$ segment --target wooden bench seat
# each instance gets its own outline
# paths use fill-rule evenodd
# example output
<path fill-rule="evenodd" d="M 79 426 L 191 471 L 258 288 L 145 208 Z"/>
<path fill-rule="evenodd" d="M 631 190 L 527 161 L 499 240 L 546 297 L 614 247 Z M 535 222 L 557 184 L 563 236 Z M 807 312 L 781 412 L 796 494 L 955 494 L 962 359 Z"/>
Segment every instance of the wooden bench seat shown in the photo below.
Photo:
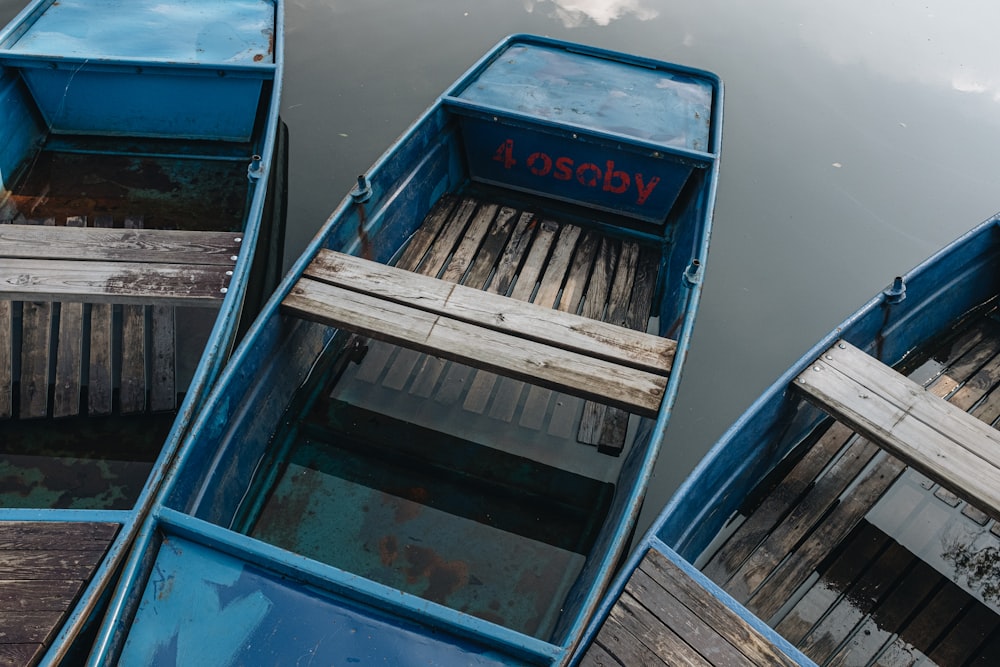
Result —
<path fill-rule="evenodd" d="M 23 418 L 73 416 L 85 412 L 95 415 L 111 414 L 113 388 L 118 387 L 122 414 L 174 409 L 176 399 L 175 374 L 175 306 L 218 307 L 226 293 L 242 239 L 241 233 L 142 229 L 142 218 L 126 217 L 125 228 L 113 228 L 110 216 L 98 216 L 88 228 L 84 217 L 73 216 L 57 227 L 53 219 L 39 224 L 0 224 L 0 420 L 17 414 Z M 88 387 L 88 406 L 81 407 L 82 387 Z M 14 406 L 14 385 L 20 388 L 19 411 Z"/>
<path fill-rule="evenodd" d="M 1000 432 L 954 405 L 931 393 L 845 341 L 838 341 L 795 380 L 795 385 L 832 416 L 847 424 L 898 458 L 949 489 L 965 497 L 995 518 L 1000 519 Z"/>
<path fill-rule="evenodd" d="M 673 341 L 579 316 L 325 250 L 321 251 L 282 304 L 298 316 L 511 377 L 650 416 L 658 414 L 676 345 Z"/>
<path fill-rule="evenodd" d="M 97 303 L 158 303 L 162 305 L 214 306 L 225 294 L 242 235 L 228 232 L 198 232 L 146 229 L 118 229 L 95 227 L 66 227 L 0 224 L 0 297 L 15 301 L 71 301 Z"/>

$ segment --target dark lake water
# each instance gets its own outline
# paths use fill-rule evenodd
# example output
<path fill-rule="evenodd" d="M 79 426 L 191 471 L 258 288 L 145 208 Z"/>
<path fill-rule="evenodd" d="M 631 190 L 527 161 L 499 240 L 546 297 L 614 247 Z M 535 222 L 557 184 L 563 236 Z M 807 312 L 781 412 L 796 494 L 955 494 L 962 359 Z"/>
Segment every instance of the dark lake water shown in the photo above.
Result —
<path fill-rule="evenodd" d="M 516 32 L 536 33 L 708 69 L 720 74 L 726 85 L 723 161 L 714 231 L 702 305 L 682 386 L 641 522 L 641 530 L 714 441 L 773 379 L 820 337 L 893 279 L 1000 207 L 1000 62 L 993 46 L 1000 5 L 985 1 L 904 3 L 759 1 L 565 0 L 397 1 L 291 0 L 286 9 L 286 65 L 282 113 L 291 135 L 290 197 L 285 265 L 293 260 L 360 175 L 435 97 L 503 36 Z M 0 0 L 0 19 L 6 21 L 24 5 L 23 0 Z"/>

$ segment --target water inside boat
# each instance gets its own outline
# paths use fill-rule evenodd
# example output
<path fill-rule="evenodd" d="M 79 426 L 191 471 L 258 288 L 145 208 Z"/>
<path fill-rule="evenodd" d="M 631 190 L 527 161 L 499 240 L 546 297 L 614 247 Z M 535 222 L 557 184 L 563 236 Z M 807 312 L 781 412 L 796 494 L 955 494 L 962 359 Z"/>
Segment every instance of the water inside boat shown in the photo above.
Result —
<path fill-rule="evenodd" d="M 0 423 L 0 506 L 83 509 L 127 509 L 133 504 L 170 429 L 178 406 L 193 376 L 217 314 L 217 309 L 176 306 L 172 320 L 173 372 L 170 389 L 176 394 L 169 409 L 122 415 L 121 383 L 113 385 L 108 414 L 86 414 L 89 399 L 87 359 L 92 358 L 94 341 L 87 333 L 98 317 L 96 304 L 78 304 L 83 341 L 77 355 L 84 361 L 78 408 L 69 416 L 57 419 L 23 418 L 21 395 L 26 385 L 21 371 L 28 365 L 29 332 L 34 328 L 23 324 L 31 304 L 9 302 L 10 334 L 1 341 L 15 352 L 10 358 L 12 418 Z M 134 224 L 146 229 L 240 231 L 245 216 L 250 185 L 246 173 L 249 158 L 247 145 L 149 140 L 110 140 L 99 137 L 62 137 L 51 137 L 45 147 L 34 154 L 0 202 L 0 223 L 64 226 L 99 226 L 119 228 Z M 44 339 L 40 345 L 51 348 L 42 374 L 47 377 L 48 406 L 54 401 L 58 333 L 66 304 L 54 303 L 45 321 L 51 322 L 52 340 Z M 119 377 L 125 346 L 122 323 L 128 305 L 108 304 L 112 376 Z M 145 347 L 151 349 L 154 325 L 151 306 L 140 311 Z M 151 361 L 147 358 L 144 371 L 149 375 Z"/>
<path fill-rule="evenodd" d="M 840 424 L 828 419 L 819 424 L 788 459 L 759 485 L 733 520 L 696 562 L 705 573 L 819 664 L 882 665 L 910 664 L 945 665 L 994 664 L 1000 652 L 1000 524 L 985 513 Z M 995 298 L 956 323 L 924 348 L 912 352 L 897 370 L 985 422 L 995 425 L 1000 415 L 1000 321 Z"/>
<path fill-rule="evenodd" d="M 597 447 L 604 420 L 588 423 L 588 401 L 385 343 L 340 335 L 318 363 L 282 421 L 235 520 L 236 530 L 386 585 L 543 639 L 552 634 L 564 601 L 582 569 L 606 517 L 624 456 L 608 455 Z M 632 293 L 641 294 L 636 329 L 648 327 L 652 289 L 639 289 L 640 280 L 655 286 L 657 254 L 601 234 L 484 201 L 446 197 L 427 218 L 445 224 L 437 250 L 431 243 L 418 273 L 453 276 L 451 280 L 482 287 L 505 271 L 494 267 L 508 247 L 535 260 L 515 260 L 511 268 L 521 270 L 515 292 L 548 306 L 586 301 L 584 285 L 591 286 L 591 309 L 600 317 L 607 315 L 605 301 L 617 297 L 608 289 L 617 261 L 606 274 L 594 267 L 599 247 L 607 254 L 631 253 L 620 274 L 628 276 L 623 309 Z M 629 414 L 616 416 L 617 452 L 628 449 Z M 452 243 L 464 247 L 463 234 L 474 246 L 472 254 L 450 249 Z M 490 289 L 506 294 L 510 283 L 492 283 Z"/>

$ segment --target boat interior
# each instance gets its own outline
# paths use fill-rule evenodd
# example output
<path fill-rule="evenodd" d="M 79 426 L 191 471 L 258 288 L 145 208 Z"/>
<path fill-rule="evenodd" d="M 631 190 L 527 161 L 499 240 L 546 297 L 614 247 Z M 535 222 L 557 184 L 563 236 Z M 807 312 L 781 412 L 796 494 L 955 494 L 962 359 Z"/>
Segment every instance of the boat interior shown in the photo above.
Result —
<path fill-rule="evenodd" d="M 705 574 L 819 665 L 993 665 L 1000 656 L 1000 525 L 992 515 L 964 498 L 961 489 L 946 488 L 840 422 L 825 416 L 803 399 L 789 402 L 783 432 L 773 434 L 773 452 L 794 444 L 790 454 L 764 476 L 732 517 L 694 561 Z M 966 312 L 929 343 L 907 355 L 895 369 L 954 406 L 993 426 L 1000 418 L 1000 323 L 995 296 Z"/>

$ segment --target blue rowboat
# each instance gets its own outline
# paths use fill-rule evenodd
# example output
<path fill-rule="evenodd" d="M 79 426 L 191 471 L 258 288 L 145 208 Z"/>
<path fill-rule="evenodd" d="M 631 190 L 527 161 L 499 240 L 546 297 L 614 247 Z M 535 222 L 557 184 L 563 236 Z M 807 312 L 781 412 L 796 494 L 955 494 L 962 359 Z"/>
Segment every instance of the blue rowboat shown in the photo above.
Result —
<path fill-rule="evenodd" d="M 668 503 L 616 582 L 586 636 L 596 654 L 607 649 L 640 580 L 673 564 L 753 630 L 747 631 L 801 664 L 994 664 L 1000 654 L 996 556 L 999 543 L 1000 440 L 994 425 L 1000 416 L 998 298 L 1000 294 L 1000 217 L 981 224 L 893 283 L 819 342 L 775 382 L 722 437 Z"/>
<path fill-rule="evenodd" d="M 282 5 L 274 1 L 39 0 L 31 2 L 0 34 L 0 442 L 0 580 L 0 655 L 25 664 L 51 664 L 84 659 L 102 607 L 182 438 L 237 341 L 278 280 L 282 228 L 284 140 L 278 115 L 282 65 Z"/>
<path fill-rule="evenodd" d="M 455 84 L 363 175 L 289 272 L 235 354 L 187 437 L 173 473 L 129 563 L 92 657 L 92 663 L 153 664 L 203 662 L 219 664 L 383 662 L 433 664 L 564 663 L 624 552 L 670 414 L 697 307 L 714 203 L 721 133 L 722 86 L 713 74 L 530 35 L 503 40 Z"/>

